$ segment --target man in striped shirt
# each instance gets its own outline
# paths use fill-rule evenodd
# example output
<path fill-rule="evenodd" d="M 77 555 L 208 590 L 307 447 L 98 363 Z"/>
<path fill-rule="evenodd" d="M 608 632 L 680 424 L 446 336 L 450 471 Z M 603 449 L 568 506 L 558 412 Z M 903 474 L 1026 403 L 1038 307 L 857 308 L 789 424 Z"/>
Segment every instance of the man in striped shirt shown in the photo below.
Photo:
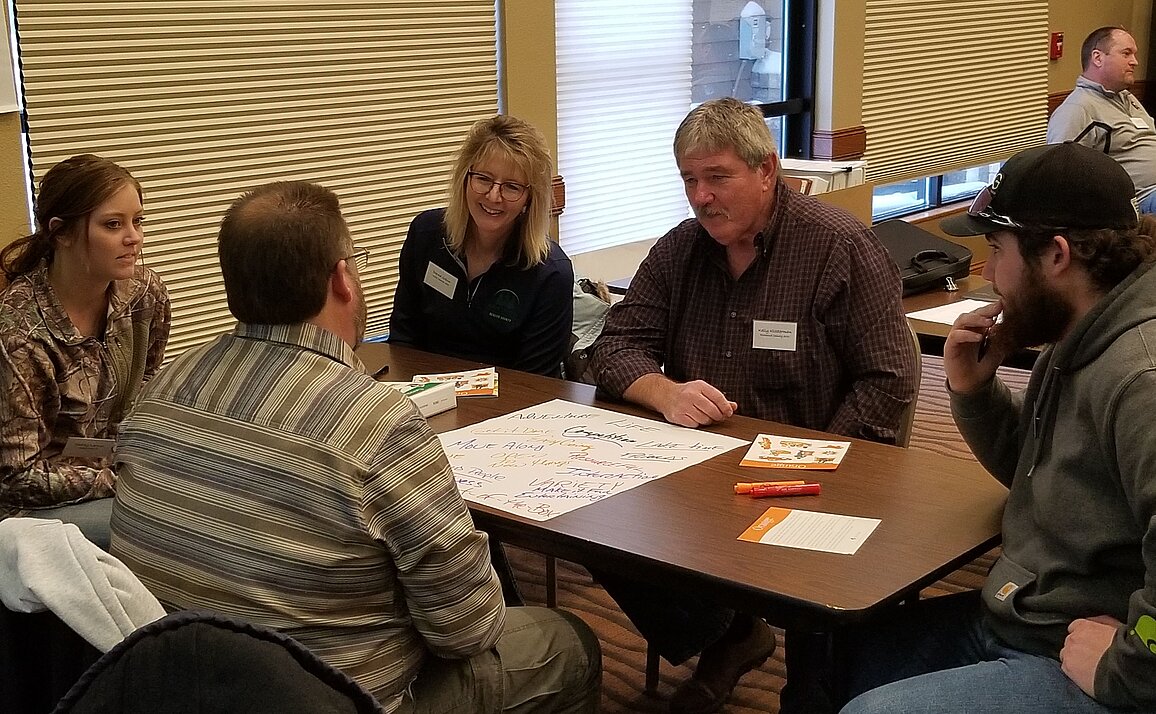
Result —
<path fill-rule="evenodd" d="M 410 401 L 368 376 L 352 349 L 363 337 L 366 313 L 358 272 L 369 253 L 355 249 L 333 192 L 303 181 L 263 185 L 241 197 L 226 213 L 217 242 L 230 311 L 240 322 L 233 331 L 179 357 L 151 381 L 122 430 L 117 453 L 121 475 L 112 523 L 112 549 L 169 609 L 210 609 L 285 632 L 358 681 L 392 712 L 597 711 L 601 664 L 597 638 L 571 614 L 543 608 L 507 608 L 487 551 L 487 536 L 475 529 L 438 441 Z"/>

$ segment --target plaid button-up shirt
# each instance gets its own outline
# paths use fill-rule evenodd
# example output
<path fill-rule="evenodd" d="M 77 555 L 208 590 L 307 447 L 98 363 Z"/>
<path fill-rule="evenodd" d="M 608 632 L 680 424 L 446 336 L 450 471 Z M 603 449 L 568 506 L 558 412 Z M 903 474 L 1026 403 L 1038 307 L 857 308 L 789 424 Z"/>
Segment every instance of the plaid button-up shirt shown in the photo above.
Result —
<path fill-rule="evenodd" d="M 872 232 L 847 213 L 791 190 L 779 181 L 773 213 L 756 239 L 757 257 L 737 281 L 729 275 L 724 248 L 711 238 L 695 219 L 685 221 L 659 240 L 640 266 L 623 301 L 612 307 L 605 329 L 593 348 L 592 369 L 599 387 L 618 398 L 635 380 L 649 373 L 663 372 L 677 382 L 701 379 L 721 390 L 743 415 L 893 444 L 904 408 L 915 397 L 915 354 L 900 301 L 901 289 L 897 268 Z M 795 325 L 795 350 L 754 348 L 754 321 L 786 322 Z"/>

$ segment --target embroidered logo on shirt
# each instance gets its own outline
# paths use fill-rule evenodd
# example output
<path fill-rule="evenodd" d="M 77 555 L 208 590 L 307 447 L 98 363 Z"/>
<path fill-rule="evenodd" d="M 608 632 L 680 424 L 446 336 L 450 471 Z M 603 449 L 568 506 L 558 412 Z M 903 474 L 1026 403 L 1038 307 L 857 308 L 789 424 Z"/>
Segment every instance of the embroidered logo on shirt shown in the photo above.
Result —
<path fill-rule="evenodd" d="M 1021 586 L 1017 584 L 1009 581 L 998 590 L 995 595 L 996 599 L 1002 602 L 1004 601 Z"/>
<path fill-rule="evenodd" d="M 489 300 L 486 310 L 487 317 L 505 325 L 509 325 L 513 323 L 518 315 L 520 306 L 520 299 L 517 294 L 508 289 L 500 289 Z"/>

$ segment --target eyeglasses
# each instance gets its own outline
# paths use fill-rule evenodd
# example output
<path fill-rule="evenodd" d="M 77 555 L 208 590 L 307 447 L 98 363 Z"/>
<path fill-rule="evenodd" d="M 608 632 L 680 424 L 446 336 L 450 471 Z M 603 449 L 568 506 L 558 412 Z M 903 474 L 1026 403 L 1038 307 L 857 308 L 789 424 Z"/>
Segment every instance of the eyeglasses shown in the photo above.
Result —
<path fill-rule="evenodd" d="M 1025 225 L 993 210 L 990 205 L 994 197 L 990 186 L 985 186 L 975 197 L 971 205 L 968 209 L 968 214 L 974 217 L 980 218 L 1004 228 L 1015 229 L 1025 228 Z"/>
<path fill-rule="evenodd" d="M 467 171 L 468 184 L 473 191 L 480 195 L 485 195 L 490 193 L 494 186 L 498 186 L 500 195 L 503 200 L 512 202 L 520 199 L 526 192 L 527 186 L 514 182 L 499 182 L 484 174 L 472 171 Z"/>
<path fill-rule="evenodd" d="M 358 248 L 354 245 L 354 252 L 350 255 L 342 259 L 348 261 L 352 260 L 359 272 L 363 270 L 367 267 L 370 253 L 369 249 Z"/>

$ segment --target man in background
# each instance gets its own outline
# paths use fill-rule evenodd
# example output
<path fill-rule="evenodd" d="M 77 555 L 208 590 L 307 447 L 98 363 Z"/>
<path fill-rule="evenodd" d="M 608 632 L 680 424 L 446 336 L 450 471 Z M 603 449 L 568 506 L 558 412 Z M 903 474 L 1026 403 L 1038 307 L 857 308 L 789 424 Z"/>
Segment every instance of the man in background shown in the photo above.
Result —
<path fill-rule="evenodd" d="M 850 214 L 789 189 L 780 179 L 775 145 L 760 110 L 729 97 L 704 103 L 690 112 L 675 134 L 674 153 L 695 218 L 683 222 L 658 241 L 639 268 L 623 301 L 611 308 L 605 328 L 592 349 L 591 368 L 596 382 L 603 391 L 659 412 L 671 423 L 692 427 L 717 423 L 737 414 L 886 443 L 894 443 L 906 408 L 914 400 L 916 356 L 902 307 L 898 269 L 874 234 Z M 672 712 L 712 712 L 721 707 L 742 675 L 761 664 L 775 649 L 774 634 L 763 620 L 704 601 L 691 592 L 662 592 L 630 579 L 598 571 L 594 574 L 657 651 L 675 665 L 701 652 L 694 677 L 683 684 L 671 699 Z M 794 665 L 811 660 L 810 639 L 787 633 L 788 682 L 780 701 L 783 712 L 815 712 L 819 705 L 796 698 L 811 667 Z"/>
<path fill-rule="evenodd" d="M 169 609 L 208 609 L 279 630 L 297 639 L 373 693 L 389 712 L 596 712 L 601 669 L 599 644 L 587 626 L 571 614 L 543 608 L 506 608 L 488 553 L 486 535 L 475 529 L 438 440 L 408 398 L 369 377 L 353 350 L 364 334 L 366 310 L 358 274 L 369 254 L 354 247 L 334 192 L 302 181 L 265 184 L 239 198 L 227 211 L 219 231 L 218 250 L 230 310 L 240 322 L 233 331 L 180 356 L 151 381 L 122 429 L 117 452 L 121 475 L 112 521 L 112 550 Z"/>
<path fill-rule="evenodd" d="M 1135 69 L 1138 64 L 1136 41 L 1122 27 L 1102 27 L 1093 31 L 1085 40 L 1081 49 L 1082 73 L 1077 79 L 1075 88 L 1054 112 L 1048 122 L 1047 143 L 1058 143 L 1071 140 L 1107 153 L 1120 163 L 1129 174 L 1136 188 L 1140 211 L 1144 213 L 1156 213 L 1156 127 L 1152 118 L 1129 89 L 1135 83 Z"/>

